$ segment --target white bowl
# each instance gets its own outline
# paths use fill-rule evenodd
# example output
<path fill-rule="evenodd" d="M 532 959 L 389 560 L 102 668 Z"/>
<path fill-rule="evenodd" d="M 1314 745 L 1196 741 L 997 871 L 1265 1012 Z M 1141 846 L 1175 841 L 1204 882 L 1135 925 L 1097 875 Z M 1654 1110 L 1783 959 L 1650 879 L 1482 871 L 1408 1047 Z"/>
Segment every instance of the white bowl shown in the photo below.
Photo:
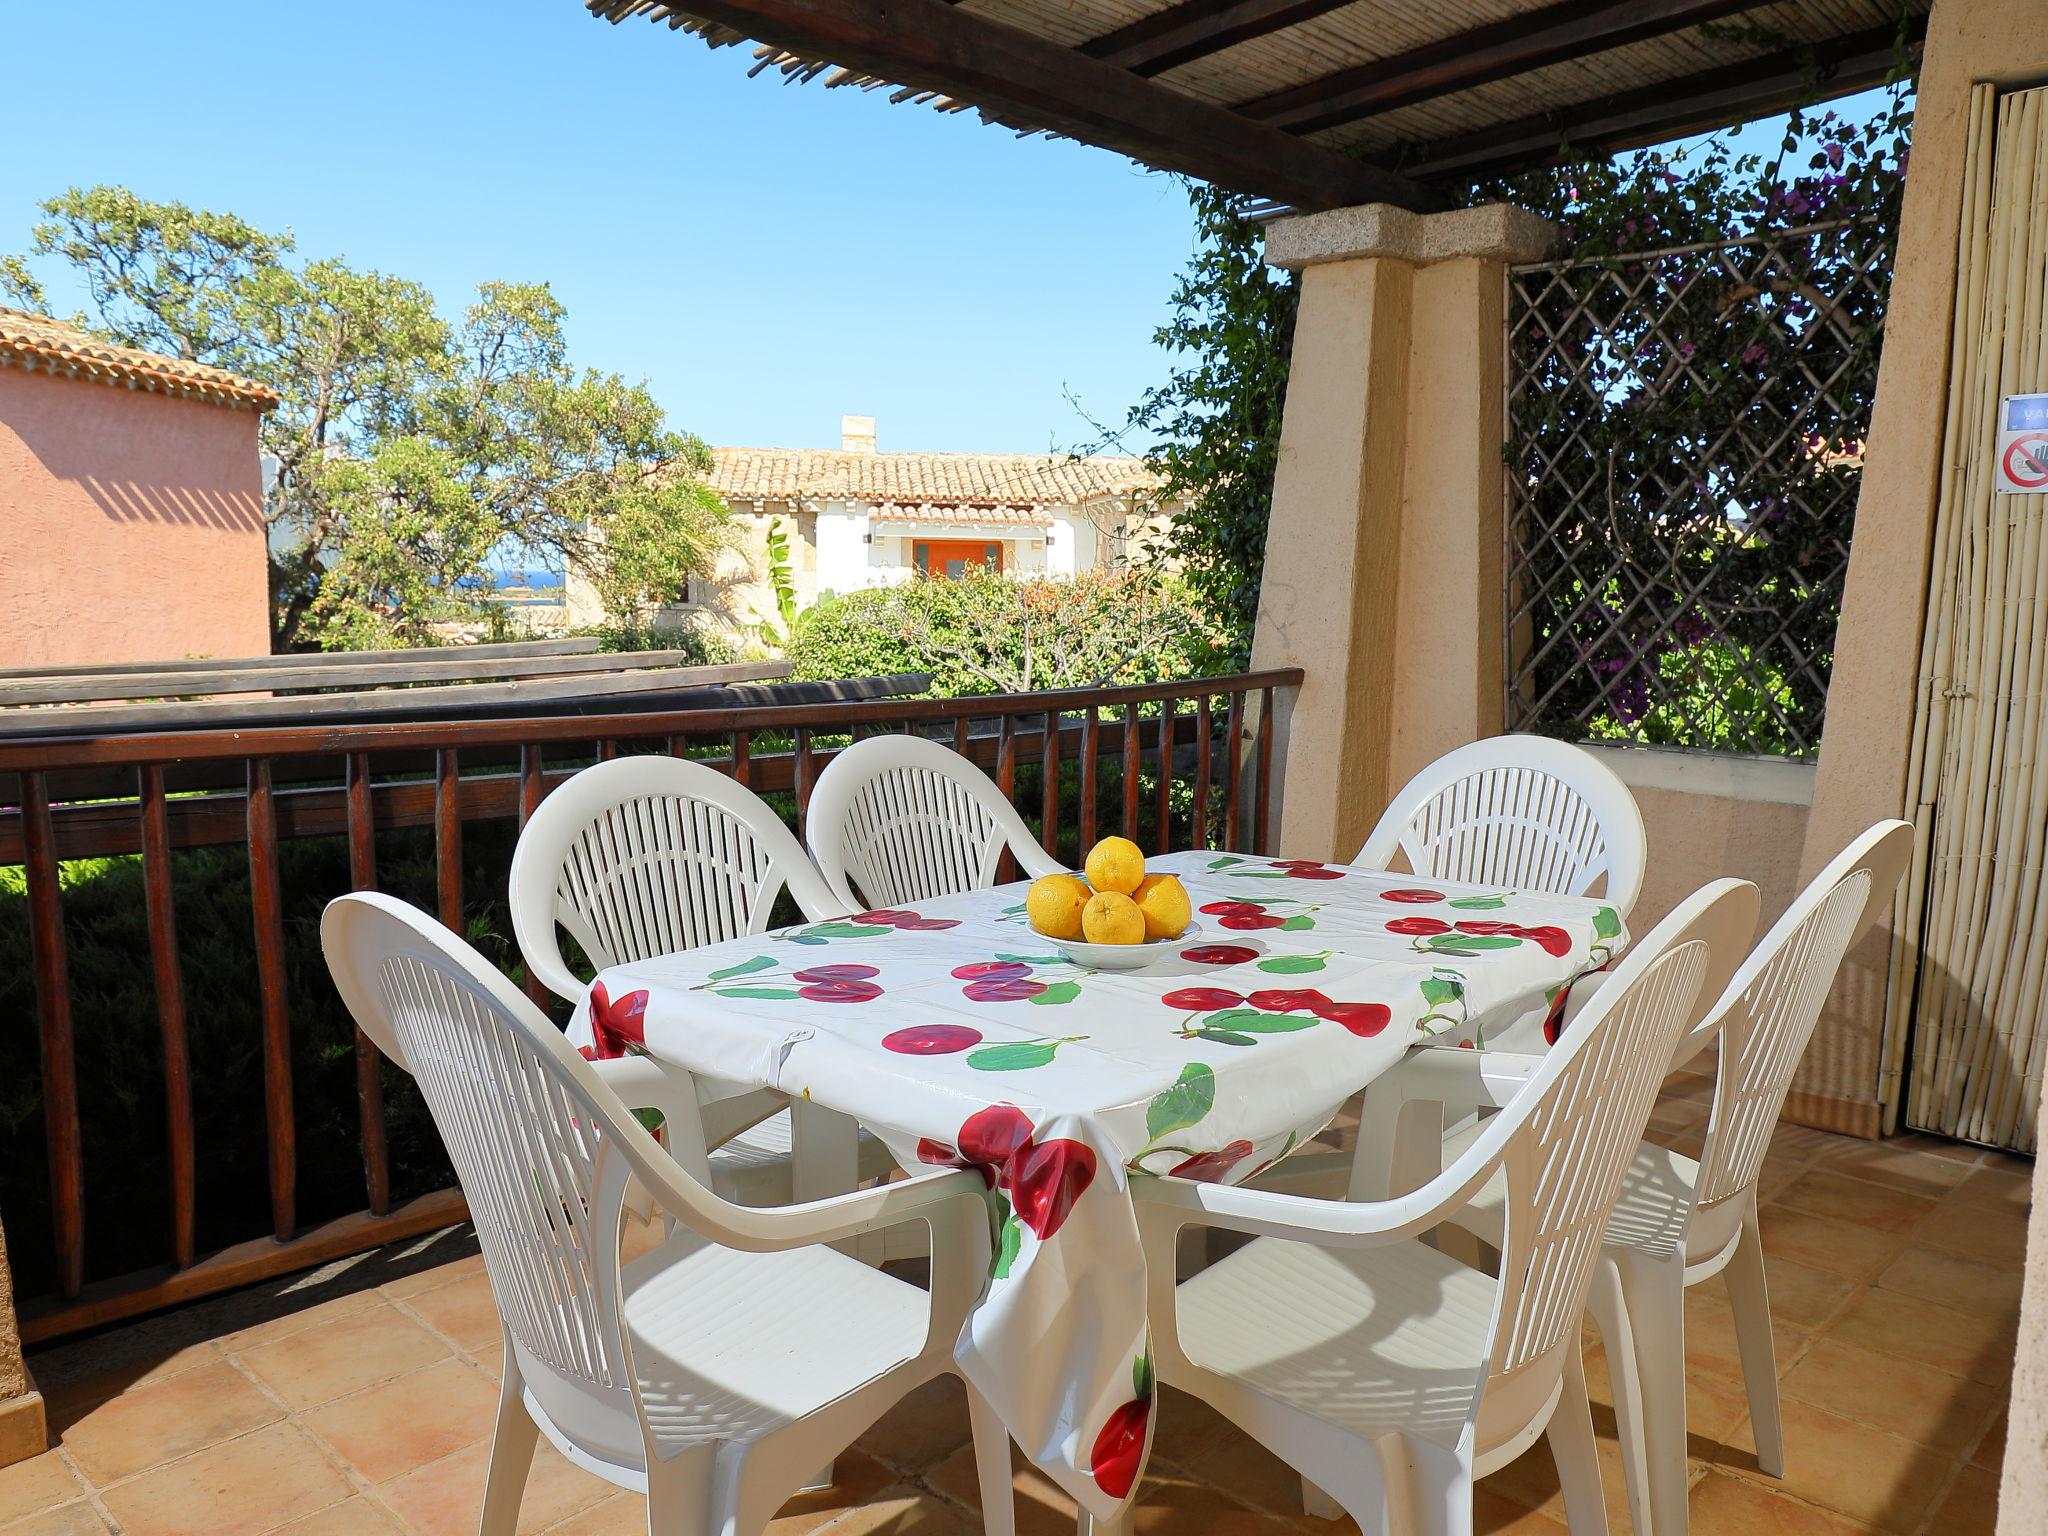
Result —
<path fill-rule="evenodd" d="M 1192 922 L 1178 937 L 1167 939 L 1148 940 L 1135 944 L 1110 944 L 1052 938 L 1035 932 L 1034 936 L 1052 944 L 1077 965 L 1103 970 L 1124 971 L 1140 969 L 1182 946 L 1197 941 L 1198 928 Z"/>

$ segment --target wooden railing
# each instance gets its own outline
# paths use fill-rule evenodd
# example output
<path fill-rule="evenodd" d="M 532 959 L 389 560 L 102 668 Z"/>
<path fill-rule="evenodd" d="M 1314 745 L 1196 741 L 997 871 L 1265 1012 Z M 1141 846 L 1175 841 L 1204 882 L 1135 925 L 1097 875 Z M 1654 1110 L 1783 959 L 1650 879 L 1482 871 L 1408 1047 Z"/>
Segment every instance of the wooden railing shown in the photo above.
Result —
<path fill-rule="evenodd" d="M 51 1294 L 23 1298 L 23 1338 L 34 1341 L 354 1253 L 462 1219 L 460 1194 L 448 1189 L 394 1203 L 379 1057 L 358 1033 L 352 1060 L 365 1208 L 309 1227 L 301 1224 L 281 845 L 297 838 L 344 837 L 350 889 L 378 886 L 377 834 L 400 828 L 431 828 L 436 915 L 458 933 L 465 930 L 464 826 L 484 821 L 523 822 L 553 786 L 581 766 L 629 750 L 657 750 L 707 761 L 790 808 L 801 834 L 816 776 L 844 740 L 905 729 L 942 739 L 983 766 L 1039 827 L 1046 846 L 1070 860 L 1106 832 L 1145 833 L 1157 849 L 1200 844 L 1264 852 L 1271 832 L 1275 693 L 1298 686 L 1302 673 L 1288 669 L 1149 685 L 955 699 L 871 699 L 609 715 L 98 735 L 0 743 L 0 865 L 21 865 L 32 957 L 48 1184 Z M 76 1029 L 60 870 L 65 860 L 139 854 L 148 952 L 134 963 L 152 977 L 161 1050 L 166 1148 L 161 1168 L 122 1169 L 123 1178 L 163 1179 L 169 1205 L 165 1262 L 127 1273 L 87 1276 L 86 1233 L 92 1198 L 85 1176 L 78 1053 L 94 1043 Z M 197 1250 L 200 1145 L 195 1123 L 189 1009 L 206 1004 L 182 969 L 172 865 L 174 850 L 246 844 L 259 1016 L 269 1233 L 201 1255 Z"/>

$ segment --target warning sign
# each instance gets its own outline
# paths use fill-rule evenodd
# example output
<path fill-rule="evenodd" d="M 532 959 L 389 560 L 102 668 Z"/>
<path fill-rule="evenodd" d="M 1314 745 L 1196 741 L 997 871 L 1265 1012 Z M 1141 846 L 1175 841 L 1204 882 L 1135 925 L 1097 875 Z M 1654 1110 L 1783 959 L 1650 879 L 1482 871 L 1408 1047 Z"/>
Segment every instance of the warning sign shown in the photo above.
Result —
<path fill-rule="evenodd" d="M 2001 404 L 1996 490 L 2006 494 L 2048 494 L 2048 393 L 2006 396 Z"/>

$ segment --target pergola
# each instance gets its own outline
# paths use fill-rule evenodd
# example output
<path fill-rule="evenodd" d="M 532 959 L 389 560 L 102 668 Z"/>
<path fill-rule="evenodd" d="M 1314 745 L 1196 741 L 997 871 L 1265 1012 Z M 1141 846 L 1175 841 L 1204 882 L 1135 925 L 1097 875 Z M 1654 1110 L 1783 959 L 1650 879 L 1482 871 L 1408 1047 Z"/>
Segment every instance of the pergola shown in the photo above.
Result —
<path fill-rule="evenodd" d="M 1422 212 L 1444 206 L 1446 186 L 1545 163 L 1565 150 L 1602 151 L 1634 147 L 1779 111 L 1798 101 L 1851 92 L 1882 81 L 1924 36 L 1929 0 L 1492 0 L 1393 5 L 1342 0 L 1066 0 L 585 0 L 592 13 L 615 22 L 643 16 L 722 47 L 753 41 L 760 68 L 966 112 L 1024 133 L 1055 133 L 1126 154 L 1141 162 L 1309 211 L 1377 201 Z"/>

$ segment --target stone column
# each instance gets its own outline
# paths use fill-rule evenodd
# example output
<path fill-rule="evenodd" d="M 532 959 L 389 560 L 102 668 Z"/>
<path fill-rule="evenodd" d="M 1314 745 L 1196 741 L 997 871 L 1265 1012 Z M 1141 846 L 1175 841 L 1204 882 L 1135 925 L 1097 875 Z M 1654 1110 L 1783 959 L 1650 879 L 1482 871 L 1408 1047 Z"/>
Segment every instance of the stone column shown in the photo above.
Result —
<path fill-rule="evenodd" d="M 1254 667 L 1298 665 L 1307 673 L 1300 694 L 1276 724 L 1281 792 L 1277 850 L 1296 857 L 1347 858 L 1356 852 L 1393 788 L 1441 752 L 1502 728 L 1502 556 L 1505 267 L 1545 253 L 1555 228 L 1527 211 L 1500 204 L 1429 216 L 1373 205 L 1279 219 L 1268 230 L 1266 261 L 1301 273 L 1302 286 L 1253 654 Z"/>
<path fill-rule="evenodd" d="M 6 1253 L 4 1229 L 0 1229 L 0 1468 L 42 1453 L 48 1444 L 44 1401 L 28 1376 L 23 1359 L 10 1270 Z"/>

